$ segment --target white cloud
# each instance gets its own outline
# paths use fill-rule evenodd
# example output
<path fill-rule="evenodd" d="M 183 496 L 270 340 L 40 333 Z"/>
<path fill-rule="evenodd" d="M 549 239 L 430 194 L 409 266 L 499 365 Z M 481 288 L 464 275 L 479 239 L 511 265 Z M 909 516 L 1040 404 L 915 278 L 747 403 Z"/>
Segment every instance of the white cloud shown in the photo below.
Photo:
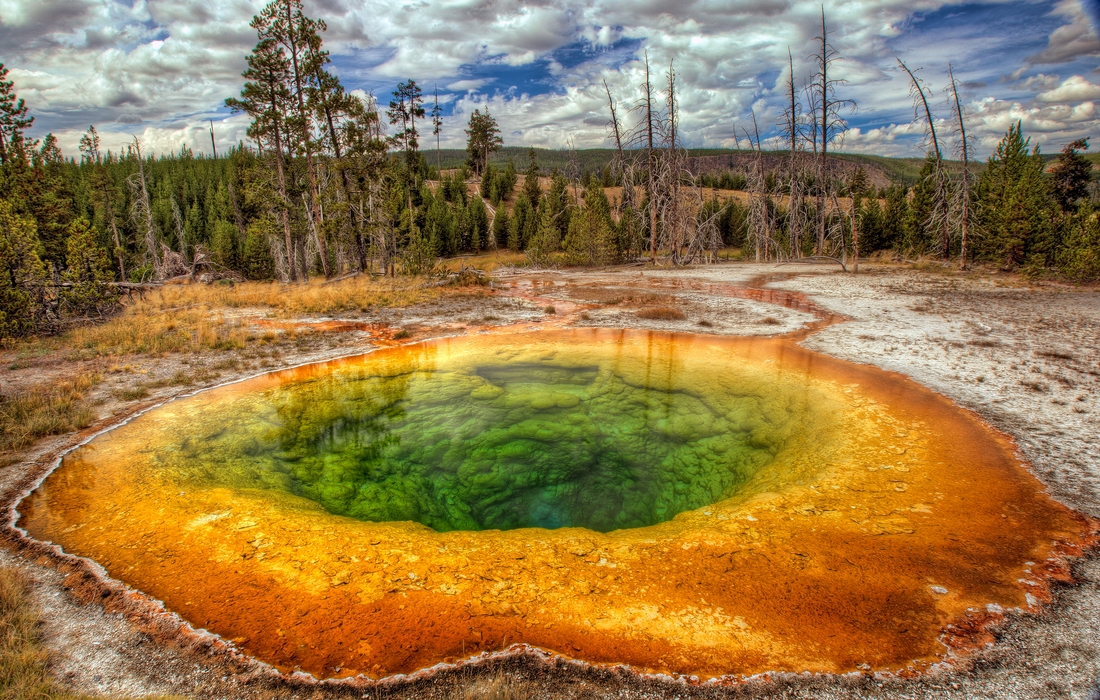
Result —
<path fill-rule="evenodd" d="M 1058 87 L 1039 93 L 1036 98 L 1038 102 L 1047 103 L 1080 102 L 1100 99 L 1100 86 L 1091 83 L 1086 79 L 1078 75 L 1074 75 L 1064 81 Z"/>
<path fill-rule="evenodd" d="M 474 91 L 479 89 L 492 82 L 492 79 L 478 79 L 476 80 L 460 80 L 446 85 L 447 89 L 460 92 Z"/>
<path fill-rule="evenodd" d="M 1027 58 L 1030 65 L 1066 63 L 1081 57 L 1100 55 L 1100 39 L 1091 25 L 1080 3 L 1076 0 L 1060 0 L 1052 13 L 1067 18 L 1070 22 L 1059 27 L 1049 36 L 1047 49 Z M 1086 2 L 1092 2 L 1095 0 L 1082 0 Z"/>
<path fill-rule="evenodd" d="M 664 72 L 673 61 L 678 75 L 681 134 L 691 146 L 733 146 L 751 123 L 751 109 L 766 135 L 780 122 L 788 46 L 795 56 L 795 79 L 801 86 L 813 71 L 807 57 L 820 30 L 820 7 L 788 0 L 528 0 L 421 0 L 415 4 L 378 0 L 307 0 L 306 12 L 327 21 L 326 45 L 338 60 L 349 88 L 372 88 L 385 103 L 389 85 L 410 78 L 448 88 L 439 100 L 456 108 L 443 127 L 446 145 L 463 146 L 462 128 L 473 108 L 488 106 L 501 125 L 506 144 L 563 147 L 570 138 L 580 147 L 607 146 L 605 78 L 628 123 L 636 117 L 625 111 L 641 97 L 643 51 L 648 51 L 655 82 L 663 91 Z M 18 89 L 37 116 L 36 135 L 54 130 L 69 155 L 88 123 L 98 124 L 107 143 L 119 146 L 137 129 L 150 150 L 209 149 L 204 119 L 215 118 L 220 149 L 243 139 L 247 121 L 239 115 L 226 120 L 222 100 L 239 92 L 245 56 L 256 41 L 248 20 L 262 8 L 263 0 L 138 0 L 131 4 L 102 0 L 0 0 L 0 43 Z M 831 0 L 827 5 L 831 42 L 843 58 L 833 66 L 835 76 L 847 81 L 838 93 L 859 103 L 843 149 L 912 155 L 922 130 L 907 121 L 912 113 L 905 77 L 897 72 L 892 56 L 901 53 L 935 91 L 934 111 L 948 115 L 941 91 L 947 59 L 953 59 L 982 149 L 990 147 L 1017 117 L 1041 139 L 1058 139 L 1100 127 L 1092 105 L 1100 100 L 1100 88 L 1078 75 L 1061 82 L 1057 75 L 1033 73 L 1032 64 L 1064 62 L 1100 51 L 1100 45 L 1074 0 L 1061 0 L 1052 13 L 1066 21 L 1048 37 L 1048 49 L 1027 60 L 1011 51 L 1025 27 L 1015 27 L 1012 34 L 969 37 L 956 32 L 906 43 L 915 34 L 913 13 L 936 12 L 949 0 Z M 997 75 L 1020 67 L 1015 83 L 996 83 Z"/>

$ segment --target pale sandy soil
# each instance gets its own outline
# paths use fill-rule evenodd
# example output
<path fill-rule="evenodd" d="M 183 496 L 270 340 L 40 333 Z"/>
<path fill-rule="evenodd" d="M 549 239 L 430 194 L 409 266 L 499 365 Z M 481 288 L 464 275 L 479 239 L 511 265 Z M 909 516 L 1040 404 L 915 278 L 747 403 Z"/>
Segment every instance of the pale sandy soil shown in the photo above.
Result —
<path fill-rule="evenodd" d="M 561 325 L 627 327 L 728 334 L 773 334 L 794 330 L 816 318 L 809 313 L 732 295 L 731 287 L 762 278 L 773 288 L 803 292 L 822 310 L 848 318 L 811 335 L 802 342 L 811 349 L 908 375 L 972 410 L 1019 441 L 1021 454 L 1055 499 L 1100 518 L 1100 292 L 1051 287 L 1031 289 L 985 276 L 955 277 L 892 269 L 866 269 L 857 276 L 839 274 L 833 266 L 728 265 L 662 271 L 632 267 L 596 271 L 501 275 L 498 279 L 508 298 L 410 309 L 357 320 L 416 328 L 415 338 L 486 330 L 511 324 L 522 330 Z M 932 674 L 914 679 L 780 675 L 728 688 L 695 686 L 523 655 L 376 688 L 302 684 L 281 679 L 251 664 L 174 637 L 172 621 L 111 612 L 83 601 L 103 594 L 68 566 L 59 568 L 43 555 L 4 551 L 0 562 L 25 568 L 37 583 L 35 598 L 43 611 L 48 645 L 57 652 L 56 672 L 72 686 L 87 693 L 138 695 L 169 692 L 200 698 L 275 697 L 467 698 L 493 696 L 490 680 L 505 672 L 520 697 L 575 698 L 773 697 L 808 698 L 1100 698 L 1100 559 L 1092 556 L 1075 563 L 1076 584 L 1056 589 L 1054 602 L 1038 614 L 1010 613 L 993 646 Z M 103 425 L 114 422 L 127 412 L 196 388 L 153 389 L 149 398 L 128 402 L 117 399 L 119 388 L 139 377 L 169 377 L 180 369 L 217 368 L 208 385 L 261 372 L 265 365 L 286 366 L 367 350 L 378 342 L 369 332 L 355 330 L 278 344 L 277 354 L 241 357 L 235 367 L 222 354 L 188 359 L 173 357 L 122 362 L 98 390 Z M 0 470 L 6 505 L 21 481 L 78 438 L 67 436 L 44 441 L 21 462 Z M 45 357 L 21 369 L 0 373 L 0 381 L 7 387 L 60 373 L 58 364 Z M 658 304 L 682 309 L 684 320 L 652 321 L 638 318 L 637 309 Z M 106 607 L 112 611 L 126 608 L 108 591 Z"/>

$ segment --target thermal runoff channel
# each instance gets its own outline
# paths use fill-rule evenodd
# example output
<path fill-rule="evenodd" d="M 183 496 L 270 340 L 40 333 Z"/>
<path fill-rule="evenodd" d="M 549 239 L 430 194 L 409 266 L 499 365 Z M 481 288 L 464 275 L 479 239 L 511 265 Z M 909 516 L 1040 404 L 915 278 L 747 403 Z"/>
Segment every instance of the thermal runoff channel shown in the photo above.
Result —
<path fill-rule="evenodd" d="M 942 398 L 899 377 L 815 355 L 783 339 L 731 339 L 634 331 L 572 330 L 440 340 L 267 375 L 173 401 L 102 435 L 71 454 L 21 506 L 21 526 L 34 536 L 101 563 L 107 572 L 276 667 L 325 677 L 403 673 L 521 642 L 587 661 L 711 677 L 779 670 L 919 669 L 941 657 L 944 626 L 988 605 L 1026 606 L 1024 579 L 1038 576 L 1046 560 L 1085 538 L 1087 524 L 1045 496 L 1000 436 Z"/>

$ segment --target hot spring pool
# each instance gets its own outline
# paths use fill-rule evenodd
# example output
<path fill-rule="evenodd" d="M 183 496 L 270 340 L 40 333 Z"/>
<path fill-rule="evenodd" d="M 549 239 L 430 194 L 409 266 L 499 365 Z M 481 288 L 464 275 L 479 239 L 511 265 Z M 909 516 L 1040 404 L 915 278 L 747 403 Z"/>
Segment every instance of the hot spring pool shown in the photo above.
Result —
<path fill-rule="evenodd" d="M 976 607 L 1024 605 L 1026 570 L 1084 532 L 1082 521 L 1047 498 L 1013 456 L 1010 443 L 940 397 L 900 377 L 813 354 L 783 339 L 728 339 L 634 331 L 573 330 L 439 340 L 266 375 L 166 403 L 76 449 L 20 506 L 21 524 L 30 534 L 100 563 L 110 575 L 164 602 L 169 609 L 284 670 L 303 670 L 319 677 L 400 674 L 519 641 L 592 662 L 709 676 L 780 670 L 838 671 L 927 665 L 943 651 L 938 639 L 945 623 Z"/>

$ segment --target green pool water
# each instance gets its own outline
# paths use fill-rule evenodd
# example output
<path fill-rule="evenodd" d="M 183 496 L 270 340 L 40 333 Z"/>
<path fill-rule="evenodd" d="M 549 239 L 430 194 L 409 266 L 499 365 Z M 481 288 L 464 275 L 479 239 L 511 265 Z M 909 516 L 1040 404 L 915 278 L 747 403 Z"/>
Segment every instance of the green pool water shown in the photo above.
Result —
<path fill-rule="evenodd" d="M 332 513 L 369 521 L 416 521 L 438 531 L 578 527 L 601 531 L 649 526 L 734 495 L 806 425 L 810 407 L 805 388 L 755 367 L 718 370 L 710 363 L 616 352 L 614 343 L 555 348 L 503 346 L 496 340 L 488 351 L 420 346 L 403 354 L 393 350 L 305 376 L 290 374 L 276 386 L 215 401 L 180 408 L 195 420 L 180 420 L 181 440 L 155 453 L 162 467 L 195 485 L 283 490 L 316 502 Z"/>

